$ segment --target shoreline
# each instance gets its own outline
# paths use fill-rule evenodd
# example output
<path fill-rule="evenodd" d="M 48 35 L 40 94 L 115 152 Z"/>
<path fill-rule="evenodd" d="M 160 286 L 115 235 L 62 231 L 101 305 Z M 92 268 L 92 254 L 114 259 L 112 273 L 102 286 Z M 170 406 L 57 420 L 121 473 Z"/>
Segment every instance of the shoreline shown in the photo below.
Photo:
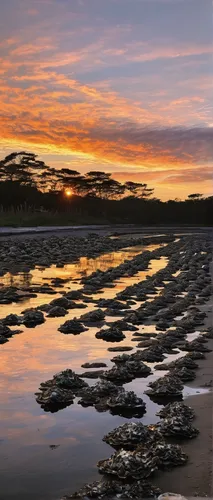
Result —
<path fill-rule="evenodd" d="M 209 339 L 208 346 L 212 351 L 206 354 L 206 358 L 202 360 L 197 361 L 199 367 L 196 373 L 196 379 L 187 385 L 190 387 L 198 389 L 204 387 L 209 388 L 209 392 L 205 394 L 200 394 L 187 397 L 184 402 L 195 410 L 196 417 L 193 424 L 200 432 L 196 438 L 191 440 L 185 441 L 179 443 L 185 452 L 189 457 L 188 463 L 181 468 L 176 468 L 162 474 L 158 473 L 152 482 L 162 489 L 162 492 L 171 492 L 188 497 L 213 497 L 213 413 L 213 339 Z M 202 331 L 213 325 L 213 295 L 210 300 L 199 308 L 207 313 Z M 211 275 L 213 275 L 213 263 Z"/>
<path fill-rule="evenodd" d="M 65 236 L 69 235 L 74 236 L 87 236 L 89 233 L 94 232 L 100 233 L 103 235 L 109 235 L 115 232 L 121 235 L 130 234 L 155 235 L 156 231 L 161 233 L 163 232 L 170 233 L 177 232 L 186 233 L 191 232 L 207 233 L 213 231 L 212 226 L 180 225 L 155 225 L 151 226 L 128 224 L 110 224 L 108 225 L 104 224 L 102 225 L 56 226 L 46 226 L 24 227 L 0 227 L 0 239 L 8 238 L 12 238 L 44 236 Z"/>

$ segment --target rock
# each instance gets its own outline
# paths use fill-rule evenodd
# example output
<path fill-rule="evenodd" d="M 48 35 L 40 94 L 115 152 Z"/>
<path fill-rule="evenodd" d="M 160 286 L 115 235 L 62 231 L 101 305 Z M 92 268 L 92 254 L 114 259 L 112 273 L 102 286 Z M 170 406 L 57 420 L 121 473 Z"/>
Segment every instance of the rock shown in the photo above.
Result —
<path fill-rule="evenodd" d="M 131 478 L 143 480 L 150 476 L 157 468 L 158 462 L 158 458 L 153 456 L 149 451 L 143 452 L 133 451 L 119 450 L 109 459 L 99 461 L 97 465 L 100 473 L 106 474 L 115 475 L 120 478 L 124 479 Z"/>
<path fill-rule="evenodd" d="M 80 391 L 81 400 L 80 398 L 79 403 L 83 406 L 92 406 L 97 404 L 101 402 L 102 401 L 106 404 L 107 398 L 112 394 L 117 394 L 124 391 L 124 389 L 115 385 L 112 383 L 106 380 L 99 380 L 94 386 L 88 387 Z"/>
<path fill-rule="evenodd" d="M 171 376 L 178 377 L 182 382 L 186 382 L 194 380 L 196 377 L 195 373 L 194 371 L 189 369 L 184 366 L 182 368 L 178 368 L 178 367 L 171 371 L 170 372 Z"/>
<path fill-rule="evenodd" d="M 36 400 L 42 407 L 45 411 L 49 411 L 53 412 L 58 411 L 58 409 L 62 408 L 69 405 L 73 403 L 74 396 L 71 390 L 64 389 L 57 387 L 52 386 L 54 387 L 51 387 L 47 388 L 40 393 L 36 393 Z"/>
<path fill-rule="evenodd" d="M 129 371 L 128 367 L 122 364 L 117 367 L 113 367 L 109 370 L 104 372 L 102 376 L 102 378 L 112 381 L 116 383 L 120 382 L 121 383 L 127 382 L 132 380 L 134 377 L 133 373 Z"/>
<path fill-rule="evenodd" d="M 159 346 L 154 346 L 149 348 L 142 350 L 144 351 L 139 351 L 132 355 L 132 359 L 138 359 L 142 361 L 153 362 L 162 361 L 165 359 L 165 355 L 163 353 L 163 349 Z"/>
<path fill-rule="evenodd" d="M 72 334 L 77 335 L 88 330 L 88 329 L 83 326 L 80 321 L 79 321 L 75 318 L 72 320 L 68 320 L 62 325 L 58 328 L 59 331 L 65 334 Z"/>
<path fill-rule="evenodd" d="M 124 353 L 124 354 L 116 356 L 111 359 L 111 361 L 117 364 L 124 363 L 125 363 L 130 359 L 131 359 L 129 355 Z"/>
<path fill-rule="evenodd" d="M 185 465 L 188 459 L 188 456 L 184 453 L 179 445 L 163 443 L 159 442 L 153 447 L 152 452 L 154 455 L 158 460 L 158 468 L 164 470 L 169 470 L 176 466 L 180 466 Z"/>
<path fill-rule="evenodd" d="M 59 307 L 65 309 L 70 309 L 74 307 L 75 305 L 75 303 L 73 303 L 65 297 L 60 297 L 51 301 L 50 304 L 53 307 Z"/>
<path fill-rule="evenodd" d="M 10 314 L 3 319 L 2 321 L 5 325 L 12 326 L 20 325 L 22 321 L 22 317 L 19 316 L 15 314 L 10 313 L 12 314 Z"/>
<path fill-rule="evenodd" d="M 33 309 L 26 312 L 24 314 L 23 319 L 22 321 L 25 326 L 29 328 L 32 328 L 36 326 L 37 325 L 44 323 L 45 320 L 42 312 L 34 309 Z"/>
<path fill-rule="evenodd" d="M 8 338 L 4 337 L 5 336 L 0 335 L 0 344 L 4 344 L 4 343 L 8 342 Z"/>
<path fill-rule="evenodd" d="M 191 351 L 190 353 L 189 351 L 185 357 L 189 358 L 193 360 L 196 360 L 205 359 L 205 354 L 203 352 L 195 351 Z"/>
<path fill-rule="evenodd" d="M 189 421 L 182 415 L 174 415 L 168 417 L 164 419 L 163 420 L 160 425 L 160 430 L 162 434 L 168 437 L 174 436 L 179 438 L 190 439 L 195 437 L 198 435 L 199 431 L 191 425 L 190 421 Z"/>
<path fill-rule="evenodd" d="M 38 305 L 37 310 L 43 311 L 41 312 L 46 312 L 48 313 L 52 307 L 50 304 L 43 304 L 39 306 Z"/>
<path fill-rule="evenodd" d="M 165 363 L 156 365 L 155 368 L 157 370 L 170 370 L 177 369 L 186 368 L 190 370 L 194 370 L 198 368 L 198 364 L 191 358 L 187 356 L 186 356 L 179 358 L 169 363 Z"/>
<path fill-rule="evenodd" d="M 183 385 L 181 381 L 178 377 L 175 377 L 170 375 L 166 375 L 166 376 L 160 378 L 155 381 L 149 383 L 148 388 L 145 392 L 147 394 L 151 396 L 164 397 L 173 397 L 182 396 Z"/>
<path fill-rule="evenodd" d="M 156 497 L 161 493 L 160 489 L 148 483 L 148 482 L 139 480 L 139 481 L 124 482 L 118 479 L 108 479 L 104 478 L 104 480 L 95 482 L 91 484 L 87 484 L 77 492 L 69 496 L 64 497 L 62 500 L 75 500 L 80 499 L 95 498 L 98 500 L 114 500 L 118 498 L 125 499 L 135 499 Z"/>
<path fill-rule="evenodd" d="M 151 446 L 156 441 L 162 440 L 162 436 L 159 430 L 156 426 L 146 426 L 139 422 L 139 423 L 132 422 L 130 423 L 126 423 L 120 426 L 107 434 L 103 439 L 107 444 L 116 448 L 134 449 L 137 445 L 143 445 L 147 447 Z"/>
<path fill-rule="evenodd" d="M 63 308 L 64 307 L 54 306 L 56 307 L 52 307 L 49 311 L 47 316 L 50 317 L 62 317 L 68 314 L 68 313 L 67 309 Z"/>
<path fill-rule="evenodd" d="M 181 402 L 171 402 L 161 409 L 156 415 L 160 416 L 160 418 L 168 418 L 173 417 L 180 416 L 187 420 L 188 421 L 192 421 L 195 417 L 195 411 L 190 407 Z"/>
<path fill-rule="evenodd" d="M 86 313 L 80 317 L 80 321 L 87 324 L 91 324 L 98 323 L 102 322 L 105 318 L 105 314 L 104 313 L 101 309 L 99 309 Z"/>
<path fill-rule="evenodd" d="M 90 363 L 89 362 L 82 364 L 81 367 L 84 368 L 88 369 L 97 368 L 107 367 L 108 366 L 104 363 L 102 362 L 98 362 Z"/>
<path fill-rule="evenodd" d="M 110 328 L 101 330 L 95 334 L 96 338 L 106 340 L 104 341 L 113 342 L 119 342 L 125 338 L 125 336 L 121 330 L 117 328 L 113 327 Z"/>
<path fill-rule="evenodd" d="M 51 379 L 43 383 L 41 383 L 39 391 L 44 391 L 49 388 L 53 388 L 58 387 L 67 390 L 71 390 L 74 394 L 78 394 L 78 392 L 84 388 L 88 388 L 88 384 L 79 377 L 75 372 L 70 369 L 67 369 L 57 374 Z"/>
<path fill-rule="evenodd" d="M 111 352 L 125 352 L 125 351 L 127 352 L 133 350 L 133 347 L 127 346 L 120 346 L 116 347 L 109 347 L 107 350 Z"/>
<path fill-rule="evenodd" d="M 196 339 L 190 342 L 186 341 L 183 343 L 181 343 L 177 344 L 177 347 L 184 351 L 190 351 L 207 352 L 211 352 L 211 349 L 210 349 L 202 344 L 204 343 L 198 341 L 198 339 Z"/>
<path fill-rule="evenodd" d="M 120 391 L 119 393 L 111 396 L 107 401 L 107 405 L 110 409 L 113 414 L 117 414 L 127 416 L 131 418 L 134 416 L 139 417 L 143 416 L 146 411 L 146 405 L 142 399 L 136 396 L 133 391 Z"/>
<path fill-rule="evenodd" d="M 0 323 L 0 336 L 6 338 L 12 337 L 13 333 L 7 325 L 6 326 L 2 320 Z"/>

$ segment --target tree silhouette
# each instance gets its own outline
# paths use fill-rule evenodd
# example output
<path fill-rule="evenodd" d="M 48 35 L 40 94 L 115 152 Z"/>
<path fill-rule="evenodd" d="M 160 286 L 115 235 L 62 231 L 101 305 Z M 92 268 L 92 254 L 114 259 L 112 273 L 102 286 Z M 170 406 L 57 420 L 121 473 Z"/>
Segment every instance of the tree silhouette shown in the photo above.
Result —
<path fill-rule="evenodd" d="M 197 193 L 193 194 L 188 195 L 188 199 L 191 200 L 200 200 L 203 196 L 203 194 Z"/>

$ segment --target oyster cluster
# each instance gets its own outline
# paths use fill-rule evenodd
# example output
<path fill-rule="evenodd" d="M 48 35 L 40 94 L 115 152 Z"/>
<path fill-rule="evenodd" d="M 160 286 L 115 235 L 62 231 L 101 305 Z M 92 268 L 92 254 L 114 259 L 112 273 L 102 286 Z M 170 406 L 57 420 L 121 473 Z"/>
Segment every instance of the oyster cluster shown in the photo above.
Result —
<path fill-rule="evenodd" d="M 162 398 L 167 397 L 171 398 L 178 397 L 182 396 L 183 386 L 182 382 L 181 381 L 178 377 L 173 376 L 169 374 L 156 380 L 157 381 L 150 382 L 148 386 L 149 388 L 145 391 L 147 395 L 160 397 Z"/>
<path fill-rule="evenodd" d="M 146 411 L 146 405 L 142 399 L 136 396 L 133 391 L 121 391 L 116 395 L 111 395 L 107 401 L 107 406 L 111 411 L 112 413 L 117 414 L 125 415 L 131 417 L 135 416 L 136 417 L 141 417 Z"/>
<path fill-rule="evenodd" d="M 83 389 L 79 391 L 80 400 L 77 402 L 84 407 L 93 406 L 100 412 L 110 410 L 111 413 L 125 416 L 126 418 L 139 417 L 143 416 L 146 410 L 146 406 L 142 399 L 137 397 L 133 391 L 125 391 L 123 387 L 118 386 L 107 380 L 100 380 L 94 385 Z"/>
<path fill-rule="evenodd" d="M 94 482 L 94 483 L 86 485 L 78 491 L 69 496 L 63 497 L 63 500 L 73 500 L 87 498 L 95 498 L 98 500 L 115 500 L 115 498 L 133 499 L 157 497 L 161 492 L 161 490 L 155 486 L 152 485 L 146 481 L 141 481 L 133 480 L 128 483 L 118 479 L 110 479 L 104 478 L 104 480 Z"/>
<path fill-rule="evenodd" d="M 161 418 L 169 418 L 174 417 L 177 415 L 181 417 L 186 419 L 188 421 L 192 421 L 195 417 L 195 413 L 193 409 L 182 402 L 171 402 L 161 409 L 157 414 Z"/>
<path fill-rule="evenodd" d="M 121 360 L 126 360 L 126 362 L 116 364 L 118 366 L 114 366 L 103 374 L 103 377 L 116 383 L 122 383 L 130 381 L 138 377 L 145 377 L 151 374 L 151 368 L 140 360 L 134 360 L 129 356 L 126 358 L 127 355 L 123 355 Z"/>
<path fill-rule="evenodd" d="M 87 327 L 86 329 L 81 322 L 75 318 L 72 320 L 68 320 L 62 325 L 58 328 L 59 331 L 65 334 L 70 334 L 77 335 L 85 331 L 87 331 Z"/>
<path fill-rule="evenodd" d="M 129 423 L 126 423 L 111 431 L 105 436 L 104 435 L 103 441 L 116 448 L 133 449 L 139 445 L 149 446 L 157 441 L 162 440 L 162 435 L 159 430 L 157 426 L 146 426 L 139 422 L 138 423 L 133 422 Z"/>
<path fill-rule="evenodd" d="M 35 309 L 30 309 L 25 312 L 23 317 L 22 322 L 26 327 L 31 328 L 35 327 L 37 325 L 44 323 L 45 320 L 42 312 Z"/>
<path fill-rule="evenodd" d="M 133 451 L 124 450 L 124 449 L 119 450 L 112 455 L 110 459 L 102 460 L 98 462 L 98 468 L 101 473 L 115 475 L 122 479 L 132 478 L 137 479 L 147 479 L 155 470 L 159 469 L 168 470 L 174 467 L 183 465 L 187 462 L 188 458 L 179 445 L 169 444 L 162 441 L 152 445 L 149 449 L 139 446 Z"/>
<path fill-rule="evenodd" d="M 43 388 L 42 392 L 38 393 L 36 393 L 36 400 L 41 406 L 45 411 L 55 412 L 73 403 L 74 401 L 74 397 L 75 397 L 72 391 L 68 389 L 64 389 L 56 386 L 51 386 L 53 387 L 49 387 Z"/>
<path fill-rule="evenodd" d="M 190 422 L 186 418 L 182 416 L 177 414 L 177 415 L 164 418 L 162 422 L 161 421 L 160 429 L 163 435 L 167 436 L 168 437 L 172 437 L 174 436 L 180 438 L 191 439 L 197 436 L 199 432 L 196 428 L 192 426 Z"/>
<path fill-rule="evenodd" d="M 78 393 L 83 387 L 87 387 L 89 385 L 84 381 L 76 374 L 71 369 L 67 369 L 57 374 L 51 379 L 41 384 L 39 390 L 40 392 L 36 393 L 36 400 L 42 407 L 46 411 L 58 411 L 58 409 L 62 408 L 71 404 Z"/>
<path fill-rule="evenodd" d="M 105 318 L 105 313 L 100 309 L 96 309 L 98 310 L 91 311 L 87 313 L 86 313 L 80 317 L 80 321 L 86 324 L 93 324 L 102 322 Z"/>
<path fill-rule="evenodd" d="M 113 327 L 108 327 L 110 328 L 103 329 L 96 333 L 96 338 L 98 339 L 102 339 L 108 342 L 118 342 L 122 341 L 125 337 L 124 333 L 118 327 L 112 326 Z"/>
<path fill-rule="evenodd" d="M 77 402 L 83 406 L 91 406 L 99 404 L 101 404 L 106 407 L 106 402 L 109 397 L 114 394 L 117 394 L 125 390 L 121 387 L 117 386 L 111 382 L 106 380 L 100 380 L 94 385 L 89 387 L 89 386 L 81 390 L 79 394 L 81 399 Z"/>
<path fill-rule="evenodd" d="M 114 453 L 109 459 L 99 461 L 97 465 L 100 473 L 114 475 L 122 479 L 130 478 L 143 480 L 149 477 L 158 467 L 158 457 L 152 452 L 147 450 L 142 452 L 137 450 L 129 451 L 122 449 Z"/>

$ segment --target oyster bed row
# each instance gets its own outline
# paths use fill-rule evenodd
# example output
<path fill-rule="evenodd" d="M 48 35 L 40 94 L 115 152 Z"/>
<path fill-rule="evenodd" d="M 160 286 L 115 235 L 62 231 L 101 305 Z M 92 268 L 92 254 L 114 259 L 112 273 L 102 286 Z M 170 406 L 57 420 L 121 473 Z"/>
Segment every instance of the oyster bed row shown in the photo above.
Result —
<path fill-rule="evenodd" d="M 147 378 L 147 388 L 145 392 L 152 400 L 164 406 L 159 413 L 160 420 L 155 426 L 144 425 L 140 422 L 129 422 L 109 432 L 103 439 L 117 451 L 110 458 L 99 461 L 97 470 L 103 475 L 103 479 L 90 485 L 86 485 L 83 489 L 67 498 L 81 497 L 112 498 L 118 494 L 125 498 L 156 496 L 160 490 L 146 481 L 158 470 L 163 470 L 185 464 L 188 460 L 178 442 L 172 443 L 171 439 L 179 440 L 195 438 L 199 431 L 193 426 L 194 412 L 182 402 L 184 384 L 194 379 L 198 366 L 196 360 L 203 358 L 208 350 L 208 339 L 213 337 L 212 329 L 202 329 L 206 314 L 200 311 L 200 306 L 208 300 L 211 294 L 211 280 L 209 270 L 209 265 L 212 258 L 210 237 L 185 236 L 178 239 L 174 237 L 159 237 L 159 242 L 165 245 L 151 251 L 145 251 L 116 267 L 103 272 L 97 271 L 87 277 L 83 277 L 76 290 L 64 291 L 62 279 L 52 286 L 45 284 L 50 293 L 58 283 L 60 296 L 33 309 L 24 310 L 20 315 L 10 314 L 0 320 L 0 340 L 3 345 L 16 332 L 10 327 L 22 325 L 31 328 L 48 321 L 48 317 L 62 317 L 68 315 L 71 309 L 76 309 L 76 316 L 67 320 L 58 327 L 59 335 L 80 335 L 84 336 L 91 327 L 96 327 L 96 338 L 111 344 L 108 350 L 113 353 L 110 368 L 104 363 L 85 363 L 81 366 L 89 371 L 78 374 L 69 368 L 55 375 L 52 379 L 41 383 L 39 390 L 36 394 L 36 400 L 46 412 L 56 412 L 75 402 L 85 408 L 92 406 L 99 412 L 109 412 L 113 415 L 120 415 L 129 419 L 134 418 L 141 419 L 146 411 L 146 403 L 132 391 L 125 390 L 125 384 L 137 378 Z M 166 259 L 166 266 L 152 275 L 120 291 L 112 298 L 102 298 L 98 295 L 104 290 L 113 289 L 118 281 L 124 277 L 135 277 L 142 271 L 146 271 L 151 261 L 162 258 Z M 121 345 L 127 334 L 132 336 L 131 340 L 134 344 L 127 346 Z M 9 291 L 2 288 L 1 304 L 8 304 L 6 293 Z M 153 325 L 153 332 L 147 333 L 143 332 L 143 325 Z M 107 238 L 115 244 L 130 246 L 129 239 L 125 243 Z M 25 292 L 35 294 L 44 292 L 31 287 Z M 98 378 L 97 382 L 91 385 L 86 382 L 86 378 Z M 21 301 L 19 290 L 12 290 L 17 297 L 17 302 Z M 170 362 L 166 359 L 170 355 L 177 355 L 177 359 Z M 89 304 L 90 310 L 81 314 L 80 309 L 86 309 Z M 163 370 L 163 378 L 155 374 Z M 14 302 L 14 296 L 10 295 L 8 300 Z"/>

